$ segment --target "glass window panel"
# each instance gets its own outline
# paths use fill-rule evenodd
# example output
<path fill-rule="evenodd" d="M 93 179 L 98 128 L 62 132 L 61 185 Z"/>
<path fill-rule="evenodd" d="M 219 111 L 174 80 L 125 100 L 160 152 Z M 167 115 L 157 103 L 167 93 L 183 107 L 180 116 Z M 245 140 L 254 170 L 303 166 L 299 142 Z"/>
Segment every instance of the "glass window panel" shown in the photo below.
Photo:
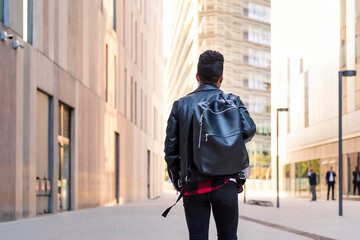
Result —
<path fill-rule="evenodd" d="M 271 19 L 270 10 L 270 8 L 262 5 L 250 2 L 248 4 L 248 11 L 247 16 L 245 13 L 245 8 L 244 11 L 244 15 L 249 17 L 250 18 L 260 21 L 268 23 L 270 23 Z"/>
<path fill-rule="evenodd" d="M 0 0 L 0 22 L 4 23 L 4 0 Z"/>
<path fill-rule="evenodd" d="M 292 165 L 288 164 L 284 166 L 285 184 L 285 189 L 286 191 L 290 191 L 291 189 L 291 183 L 290 172 L 291 166 Z"/>

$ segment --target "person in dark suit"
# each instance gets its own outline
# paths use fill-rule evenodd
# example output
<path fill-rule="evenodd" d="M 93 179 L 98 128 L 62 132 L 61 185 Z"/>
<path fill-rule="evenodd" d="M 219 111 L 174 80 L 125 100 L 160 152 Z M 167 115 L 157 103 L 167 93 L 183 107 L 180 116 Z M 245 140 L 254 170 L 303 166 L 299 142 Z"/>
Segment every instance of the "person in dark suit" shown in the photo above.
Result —
<path fill-rule="evenodd" d="M 308 173 L 310 188 L 311 194 L 312 192 L 312 197 L 311 201 L 316 201 L 316 189 L 315 191 L 316 185 L 316 173 L 311 170 L 313 169 L 310 169 Z"/>
<path fill-rule="evenodd" d="M 328 186 L 327 199 L 328 201 L 329 199 L 330 187 L 332 190 L 332 200 L 335 200 L 334 195 L 334 191 L 335 181 L 336 173 L 334 171 L 332 165 L 330 168 L 330 171 L 327 172 L 326 177 L 326 181 Z"/>
<path fill-rule="evenodd" d="M 354 196 L 356 192 L 356 188 L 358 188 L 358 195 L 360 195 L 360 175 L 359 168 L 360 167 L 356 166 L 355 171 L 353 173 L 353 182 L 354 188 L 353 192 Z"/>

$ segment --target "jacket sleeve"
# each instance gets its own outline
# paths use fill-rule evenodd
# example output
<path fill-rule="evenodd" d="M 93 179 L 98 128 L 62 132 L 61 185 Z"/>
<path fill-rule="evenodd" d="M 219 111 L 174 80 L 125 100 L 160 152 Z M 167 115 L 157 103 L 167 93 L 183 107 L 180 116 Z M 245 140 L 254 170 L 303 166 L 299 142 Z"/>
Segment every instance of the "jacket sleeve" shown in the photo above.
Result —
<path fill-rule="evenodd" d="M 169 173 L 169 176 L 175 188 L 177 188 L 177 182 L 180 176 L 179 171 L 180 173 L 180 148 L 179 144 L 180 140 L 179 131 L 179 124 L 177 114 L 178 105 L 178 101 L 175 101 L 172 108 L 170 115 L 168 119 L 166 131 L 165 148 L 164 150 L 165 154 L 165 160 L 167 164 L 167 168 Z"/>
<path fill-rule="evenodd" d="M 256 132 L 256 125 L 250 115 L 243 103 L 240 99 L 241 98 L 237 97 L 238 106 L 241 114 L 241 118 L 243 129 L 243 138 L 246 144 L 246 142 L 248 142 L 252 139 Z"/>

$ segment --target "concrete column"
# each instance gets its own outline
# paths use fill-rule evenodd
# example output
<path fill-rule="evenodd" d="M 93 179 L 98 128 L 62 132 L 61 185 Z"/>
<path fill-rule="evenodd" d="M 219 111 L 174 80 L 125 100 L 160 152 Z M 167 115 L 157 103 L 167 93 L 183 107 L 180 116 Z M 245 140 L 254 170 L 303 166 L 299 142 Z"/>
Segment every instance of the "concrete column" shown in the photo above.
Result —
<path fill-rule="evenodd" d="M 17 101 L 16 97 L 17 91 L 16 66 L 16 51 L 14 51 L 11 45 L 11 41 L 0 41 L 0 50 L 1 54 L 0 61 L 0 66 L 2 66 L 2 70 L 0 72 L 0 125 L 0 151 L 1 155 L 0 160 L 0 209 L 0 221 L 7 221 L 15 219 L 16 191 L 17 190 L 16 185 L 16 139 L 17 135 L 16 128 Z M 1 27 L 0 25 L 0 31 L 5 31 Z M 13 34 L 13 32 L 8 31 L 8 32 Z"/>

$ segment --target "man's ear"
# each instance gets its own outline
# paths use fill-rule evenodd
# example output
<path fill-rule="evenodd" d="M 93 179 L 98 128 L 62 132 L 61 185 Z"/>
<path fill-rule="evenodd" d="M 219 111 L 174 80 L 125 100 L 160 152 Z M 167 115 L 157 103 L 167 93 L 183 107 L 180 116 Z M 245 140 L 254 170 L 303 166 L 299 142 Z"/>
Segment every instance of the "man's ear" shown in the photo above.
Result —
<path fill-rule="evenodd" d="M 196 78 L 198 83 L 200 83 L 200 79 L 197 73 L 196 74 Z"/>
<path fill-rule="evenodd" d="M 219 80 L 221 84 L 223 80 L 223 75 L 222 74 Z"/>

